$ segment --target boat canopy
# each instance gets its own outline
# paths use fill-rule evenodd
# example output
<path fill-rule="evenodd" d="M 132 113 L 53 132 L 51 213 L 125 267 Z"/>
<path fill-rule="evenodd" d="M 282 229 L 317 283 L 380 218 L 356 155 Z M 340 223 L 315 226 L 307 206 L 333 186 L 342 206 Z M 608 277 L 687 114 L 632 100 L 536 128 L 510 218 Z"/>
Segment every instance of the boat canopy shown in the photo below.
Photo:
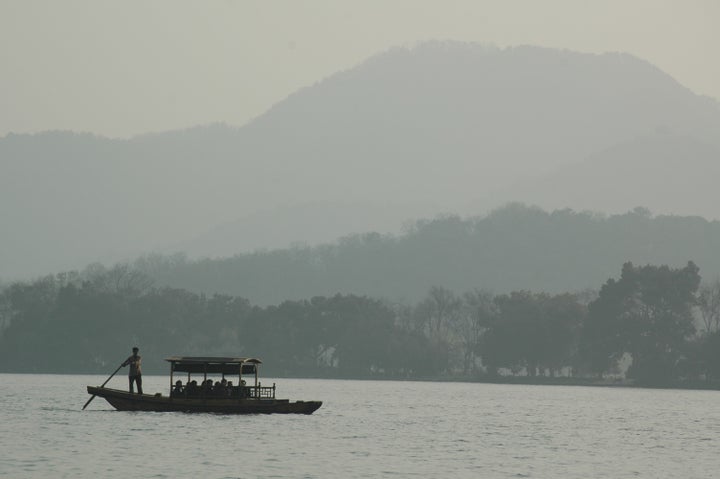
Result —
<path fill-rule="evenodd" d="M 196 357 L 175 356 L 166 358 L 166 361 L 170 362 L 172 371 L 177 372 L 227 374 L 238 374 L 241 370 L 243 374 L 254 374 L 257 370 L 257 365 L 262 363 L 261 359 L 244 357 Z"/>

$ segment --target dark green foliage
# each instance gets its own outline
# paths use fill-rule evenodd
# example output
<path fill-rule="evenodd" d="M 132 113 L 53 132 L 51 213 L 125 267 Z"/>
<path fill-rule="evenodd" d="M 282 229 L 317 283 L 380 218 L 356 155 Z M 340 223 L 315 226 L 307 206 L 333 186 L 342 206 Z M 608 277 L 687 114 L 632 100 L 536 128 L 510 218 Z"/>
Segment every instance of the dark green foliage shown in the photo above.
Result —
<path fill-rule="evenodd" d="M 636 267 L 631 263 L 624 264 L 620 280 L 610 279 L 601 289 L 598 298 L 590 304 L 588 320 L 583 335 L 583 353 L 591 369 L 600 374 L 608 369 L 624 353 L 631 353 L 633 360 L 629 375 L 643 382 L 654 384 L 679 378 L 677 367 L 683 357 L 682 351 L 686 341 L 695 331 L 692 309 L 697 301 L 695 296 L 701 281 L 698 267 L 690 261 L 683 269 L 672 269 L 666 266 L 650 266 Z"/>
<path fill-rule="evenodd" d="M 152 287 L 147 277 L 122 264 L 109 270 L 95 266 L 84 272 L 49 276 L 30 283 L 12 283 L 0 293 L 0 372 L 108 372 L 128 355 L 131 346 L 140 345 L 146 372 L 163 373 L 168 366 L 161 360 L 170 355 L 226 355 L 257 356 L 267 361 L 263 371 L 269 375 L 377 378 L 487 377 L 500 380 L 502 376 L 526 376 L 536 382 L 537 376 L 594 377 L 616 371 L 619 358 L 629 354 L 633 361 L 627 375 L 639 384 L 664 385 L 703 381 L 716 384 L 720 376 L 720 332 L 707 326 L 716 325 L 712 301 L 698 302 L 697 296 L 716 294 L 706 287 L 698 294 L 700 278 L 697 266 L 691 262 L 683 268 L 624 265 L 619 279 L 609 279 L 588 306 L 582 299 L 591 295 L 534 293 L 526 290 L 497 295 L 479 289 L 460 295 L 440 286 L 431 286 L 423 299 L 412 307 L 356 295 L 315 296 L 308 300 L 287 300 L 275 306 L 259 307 L 238 296 L 199 294 L 180 289 Z M 702 310 L 706 329 L 697 335 L 693 314 Z"/>
<path fill-rule="evenodd" d="M 333 297 L 315 297 L 308 301 L 286 301 L 275 307 L 255 308 L 243 330 L 242 344 L 261 352 L 264 357 L 272 358 L 271 367 L 282 374 L 296 374 L 315 375 L 319 374 L 361 377 L 376 374 L 394 374 L 400 370 L 392 364 L 393 343 L 401 340 L 403 333 L 394 326 L 394 314 L 384 303 L 363 297 L 337 295 Z"/>
<path fill-rule="evenodd" d="M 694 360 L 692 364 L 695 368 L 690 372 L 704 374 L 708 379 L 716 381 L 720 379 L 720 332 L 716 331 L 705 336 L 699 342 L 694 343 L 696 355 L 692 357 Z"/>
<path fill-rule="evenodd" d="M 573 358 L 577 345 L 577 338 L 585 313 L 585 309 L 574 296 L 568 294 L 553 296 L 520 291 L 496 297 L 497 315 L 492 322 L 482 340 L 481 352 L 483 360 L 494 376 L 498 367 L 503 367 L 515 371 L 525 369 L 529 376 L 542 375 L 546 371 L 553 375 L 562 368 L 573 364 Z"/>
<path fill-rule="evenodd" d="M 428 350 L 428 342 L 424 337 L 402 330 L 395 325 L 396 314 L 384 302 L 356 296 L 315 297 L 308 301 L 288 301 L 264 308 L 254 307 L 245 299 L 224 295 L 205 296 L 178 289 L 149 287 L 145 277 L 121 266 L 108 271 L 100 271 L 83 278 L 49 277 L 30 283 L 14 283 L 1 296 L 3 328 L 0 338 L 0 370 L 18 372 L 104 372 L 124 359 L 133 345 L 139 345 L 145 358 L 145 371 L 164 372 L 163 358 L 172 355 L 241 355 L 256 356 L 267 360 L 266 374 L 372 377 L 410 376 Z M 115 281 L 121 277 L 143 287 L 129 288 L 127 281 Z"/>

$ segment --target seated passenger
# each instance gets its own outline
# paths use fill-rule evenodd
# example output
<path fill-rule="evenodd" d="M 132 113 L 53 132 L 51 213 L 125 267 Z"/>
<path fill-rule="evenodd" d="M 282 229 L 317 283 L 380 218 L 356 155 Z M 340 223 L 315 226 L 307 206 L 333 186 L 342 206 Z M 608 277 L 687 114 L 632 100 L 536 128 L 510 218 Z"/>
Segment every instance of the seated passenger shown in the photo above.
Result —
<path fill-rule="evenodd" d="M 224 395 L 224 388 L 221 382 L 220 381 L 216 381 L 213 387 L 212 392 L 214 396 L 216 396 L 220 397 Z"/>
<path fill-rule="evenodd" d="M 192 380 L 191 382 L 187 384 L 186 391 L 188 396 L 193 396 L 198 394 L 198 387 L 197 382 L 196 380 Z"/>
<path fill-rule="evenodd" d="M 173 395 L 178 396 L 182 395 L 184 393 L 184 389 L 181 380 L 177 380 L 173 388 L 172 393 Z"/>
<path fill-rule="evenodd" d="M 227 396 L 228 394 L 228 381 L 224 378 L 223 377 L 220 383 L 220 391 L 222 396 Z"/>
<path fill-rule="evenodd" d="M 248 391 L 246 387 L 246 381 L 242 379 L 238 388 L 240 397 L 248 397 Z"/>
<path fill-rule="evenodd" d="M 212 379 L 206 379 L 208 380 L 204 381 L 202 385 L 203 393 L 208 394 L 212 392 L 213 383 Z"/>

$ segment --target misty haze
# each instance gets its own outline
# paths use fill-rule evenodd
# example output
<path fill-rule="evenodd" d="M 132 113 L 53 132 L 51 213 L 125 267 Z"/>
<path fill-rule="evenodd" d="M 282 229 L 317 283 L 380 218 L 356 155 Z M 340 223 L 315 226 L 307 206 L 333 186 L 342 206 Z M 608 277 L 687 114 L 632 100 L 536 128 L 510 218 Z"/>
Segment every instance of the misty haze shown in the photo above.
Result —
<path fill-rule="evenodd" d="M 393 49 L 292 95 L 241 129 L 217 124 L 119 141 L 70 131 L 7 136 L 0 141 L 4 170 L 1 188 L 5 236 L 0 253 L 6 280 L 83 267 L 90 262 L 112 263 L 150 252 L 185 252 L 192 257 L 217 257 L 302 243 L 325 243 L 356 232 L 398 233 L 407 222 L 440 214 L 481 215 L 514 200 L 550 209 L 563 208 L 621 214 L 641 205 L 656 214 L 698 215 L 714 221 L 718 194 L 713 184 L 720 167 L 720 108 L 714 99 L 697 96 L 645 61 L 623 54 L 594 55 L 527 47 L 502 49 L 474 44 L 435 42 L 408 49 Z"/>
<path fill-rule="evenodd" d="M 720 9 L 713 1 L 580 4 L 554 0 L 542 5 L 518 2 L 371 2 L 350 6 L 316 0 L 301 3 L 191 2 L 114 5 L 81 1 L 72 8 L 44 1 L 38 10 L 14 1 L 0 7 L 0 82 L 0 229 L 0 379 L 10 387 L 0 418 L 9 428 L 1 437 L 0 477 L 153 475 L 235 477 L 240 469 L 258 477 L 378 477 L 394 474 L 464 477 L 713 477 L 720 369 L 720 67 L 713 59 Z M 213 366 L 226 388 L 225 365 L 207 366 L 220 357 L 238 367 L 236 402 L 265 400 L 285 383 L 318 412 L 293 423 L 251 414 L 247 422 L 219 414 L 154 414 L 135 405 L 189 397 L 191 370 L 205 382 Z M 128 401 L 135 413 L 110 415 L 104 391 L 126 392 L 143 374 L 128 354 L 133 345 L 141 351 L 145 384 Z M 114 441 L 160 458 L 154 463 L 118 464 Z M 217 431 L 230 426 L 239 435 L 260 434 L 259 453 Z M 65 436 L 78 461 L 53 446 L 38 460 L 42 440 L 60 444 Z M 202 394 L 203 408 L 220 385 L 211 381 Z M 179 446 L 169 454 L 161 452 L 164 434 Z M 249 359 L 255 383 L 244 388 Z M 669 451 L 658 461 L 648 448 Z"/>

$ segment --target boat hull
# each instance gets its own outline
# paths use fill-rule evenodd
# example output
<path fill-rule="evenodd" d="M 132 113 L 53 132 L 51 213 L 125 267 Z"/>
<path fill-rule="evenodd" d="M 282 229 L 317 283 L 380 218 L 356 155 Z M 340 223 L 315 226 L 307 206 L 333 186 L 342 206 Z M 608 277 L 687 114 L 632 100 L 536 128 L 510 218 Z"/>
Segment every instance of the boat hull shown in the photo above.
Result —
<path fill-rule="evenodd" d="M 135 394 L 120 390 L 100 387 L 87 386 L 88 393 L 103 398 L 116 409 L 120 411 L 186 412 L 212 413 L 223 414 L 311 414 L 322 405 L 322 401 L 297 401 L 291 402 L 286 399 L 245 398 L 241 399 L 195 398 L 179 398 L 159 395 Z"/>

